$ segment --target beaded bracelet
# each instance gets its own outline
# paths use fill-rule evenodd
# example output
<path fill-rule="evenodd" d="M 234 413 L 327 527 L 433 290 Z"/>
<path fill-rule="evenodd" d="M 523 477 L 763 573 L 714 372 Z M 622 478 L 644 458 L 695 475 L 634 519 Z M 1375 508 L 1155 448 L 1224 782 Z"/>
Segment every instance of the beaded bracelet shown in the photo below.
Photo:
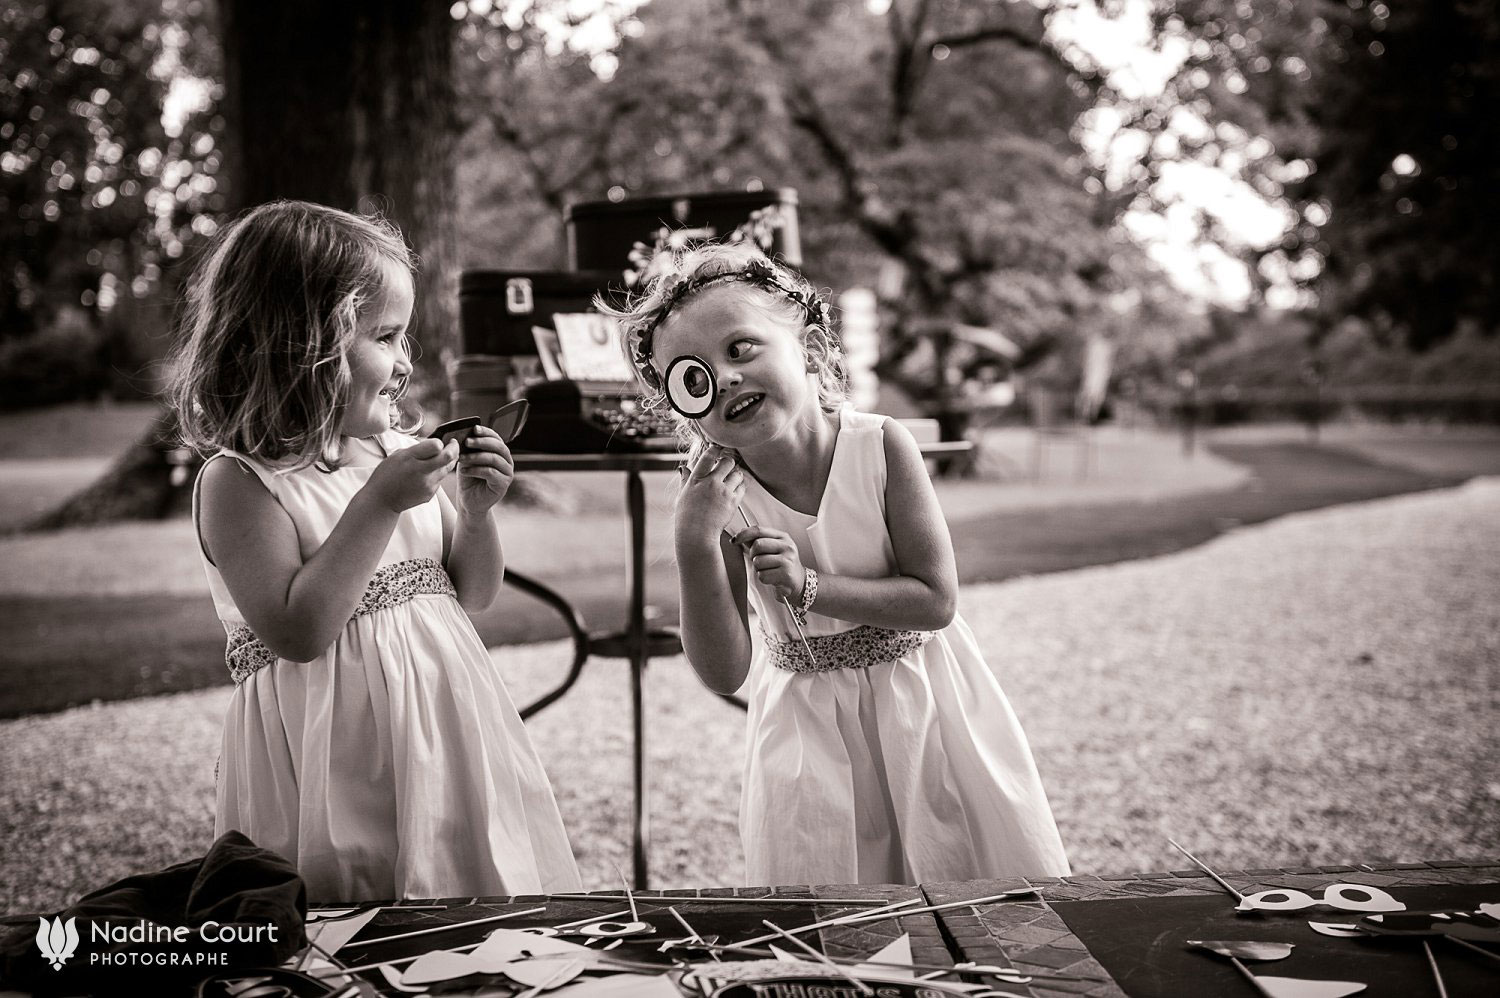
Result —
<path fill-rule="evenodd" d="M 816 599 L 818 590 L 818 579 L 817 572 L 809 567 L 805 567 L 805 579 L 799 607 L 794 608 L 794 612 L 799 622 L 805 624 L 807 614 Z"/>

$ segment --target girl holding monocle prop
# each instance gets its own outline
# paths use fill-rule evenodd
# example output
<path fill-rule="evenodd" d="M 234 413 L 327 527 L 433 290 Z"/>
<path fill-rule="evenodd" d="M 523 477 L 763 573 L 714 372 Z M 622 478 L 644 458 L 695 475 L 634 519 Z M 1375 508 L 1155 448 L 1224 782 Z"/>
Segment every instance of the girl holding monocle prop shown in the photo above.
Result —
<path fill-rule="evenodd" d="M 1066 874 L 1069 867 L 1024 734 L 966 624 L 956 614 L 957 582 L 951 543 L 918 447 L 899 422 L 849 409 L 829 307 L 803 278 L 747 246 L 713 245 L 689 252 L 620 309 L 597 303 L 621 321 L 630 358 L 642 382 L 683 417 L 689 469 L 677 502 L 675 530 L 685 652 L 703 682 L 718 693 L 746 689 L 750 703 L 748 749 L 740 817 L 749 884 L 913 882 Z M 753 606 L 762 635 L 754 639 L 747 620 Z"/>

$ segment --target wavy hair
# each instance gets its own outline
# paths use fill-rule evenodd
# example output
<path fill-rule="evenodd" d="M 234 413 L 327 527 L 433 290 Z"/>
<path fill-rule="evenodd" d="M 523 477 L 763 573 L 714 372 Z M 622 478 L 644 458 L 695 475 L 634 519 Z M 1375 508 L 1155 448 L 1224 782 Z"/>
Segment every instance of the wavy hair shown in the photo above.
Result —
<path fill-rule="evenodd" d="M 805 355 L 817 372 L 819 404 L 825 412 L 835 412 L 847 402 L 849 393 L 840 340 L 834 327 L 833 311 L 820 293 L 799 273 L 746 243 L 708 243 L 652 261 L 651 276 L 636 293 L 614 305 L 598 294 L 593 307 L 621 324 L 623 350 L 643 390 L 643 405 L 656 408 L 666 404 L 660 375 L 652 361 L 654 335 L 671 314 L 706 288 L 721 286 L 741 291 L 745 301 L 794 326 Z M 693 454 L 701 437 L 694 422 L 673 411 L 679 436 Z"/>
<path fill-rule="evenodd" d="M 254 208 L 222 230 L 191 276 L 180 322 L 166 397 L 178 414 L 184 442 L 203 453 L 228 448 L 265 461 L 289 461 L 295 469 L 319 462 L 336 469 L 343 461 L 339 424 L 352 382 L 347 355 L 357 336 L 359 319 L 380 302 L 387 289 L 391 264 L 413 274 L 416 261 L 400 232 L 387 221 L 301 201 L 276 201 Z M 398 399 L 392 400 L 392 425 L 402 429 Z"/>

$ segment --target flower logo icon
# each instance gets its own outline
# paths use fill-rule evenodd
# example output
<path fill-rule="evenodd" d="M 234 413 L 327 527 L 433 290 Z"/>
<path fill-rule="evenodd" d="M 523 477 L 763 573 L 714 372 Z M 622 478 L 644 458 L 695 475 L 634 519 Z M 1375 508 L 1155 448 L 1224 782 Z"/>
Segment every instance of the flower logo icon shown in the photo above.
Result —
<path fill-rule="evenodd" d="M 43 958 L 49 962 L 55 971 L 60 971 L 64 963 L 73 956 L 79 942 L 79 938 L 76 926 L 76 918 L 69 918 L 65 924 L 60 915 L 49 921 L 45 916 L 41 917 L 36 939 Z"/>

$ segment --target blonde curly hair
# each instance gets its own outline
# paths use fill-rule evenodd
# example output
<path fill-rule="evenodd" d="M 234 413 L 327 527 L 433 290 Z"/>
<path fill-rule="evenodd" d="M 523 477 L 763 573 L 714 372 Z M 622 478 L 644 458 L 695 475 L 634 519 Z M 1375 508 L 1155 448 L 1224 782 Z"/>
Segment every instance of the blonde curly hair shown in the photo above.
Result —
<path fill-rule="evenodd" d="M 644 390 L 647 407 L 659 406 L 665 400 L 661 376 L 651 360 L 655 333 L 677 308 L 709 286 L 737 285 L 752 293 L 746 298 L 797 327 L 804 352 L 817 375 L 819 402 L 824 411 L 835 412 L 848 401 L 848 387 L 840 341 L 834 326 L 833 310 L 819 292 L 800 274 L 747 243 L 706 243 L 652 262 L 652 275 L 639 290 L 615 305 L 599 294 L 594 300 L 594 308 L 620 323 L 624 353 Z M 691 431 L 691 421 L 678 415 L 679 431 Z"/>

